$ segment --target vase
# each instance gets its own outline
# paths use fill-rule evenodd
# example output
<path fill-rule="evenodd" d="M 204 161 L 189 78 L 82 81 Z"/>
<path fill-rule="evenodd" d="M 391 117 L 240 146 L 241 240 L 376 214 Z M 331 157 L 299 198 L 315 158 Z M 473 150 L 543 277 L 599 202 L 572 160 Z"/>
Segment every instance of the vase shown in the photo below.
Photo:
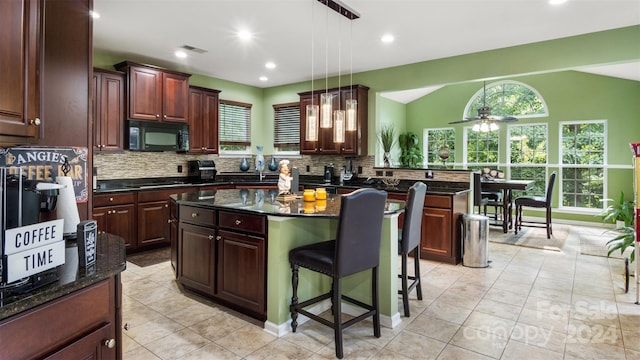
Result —
<path fill-rule="evenodd" d="M 272 157 L 268 164 L 268 169 L 271 171 L 276 171 L 278 168 L 278 164 L 275 158 L 276 157 Z"/>
<path fill-rule="evenodd" d="M 384 152 L 383 159 L 384 167 L 391 167 L 391 160 L 390 153 L 388 152 Z"/>
<path fill-rule="evenodd" d="M 265 160 L 262 152 L 263 148 L 262 146 L 256 146 L 257 150 L 257 154 L 255 159 L 255 163 L 256 171 L 261 172 L 264 170 Z"/>
<path fill-rule="evenodd" d="M 240 170 L 244 172 L 248 171 L 250 167 L 249 160 L 248 162 L 247 158 L 242 158 L 241 162 L 240 163 Z"/>

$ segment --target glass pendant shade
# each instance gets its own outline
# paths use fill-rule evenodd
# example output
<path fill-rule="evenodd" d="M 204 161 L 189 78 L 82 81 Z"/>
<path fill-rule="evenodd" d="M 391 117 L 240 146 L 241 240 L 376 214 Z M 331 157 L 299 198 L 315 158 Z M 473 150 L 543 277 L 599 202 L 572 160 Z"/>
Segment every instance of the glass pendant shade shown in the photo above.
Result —
<path fill-rule="evenodd" d="M 482 122 L 480 125 L 480 131 L 483 132 L 488 132 L 489 130 L 489 126 L 486 122 Z"/>
<path fill-rule="evenodd" d="M 335 143 L 344 143 L 345 139 L 345 110 L 335 110 L 334 113 L 334 122 L 333 131 L 334 129 L 333 137 Z"/>
<path fill-rule="evenodd" d="M 318 105 L 306 105 L 306 130 L 305 141 L 318 141 Z"/>
<path fill-rule="evenodd" d="M 333 94 L 323 93 L 320 96 L 320 105 L 321 109 L 320 120 L 320 128 L 331 128 L 332 124 L 331 118 L 332 112 L 332 104 Z"/>
<path fill-rule="evenodd" d="M 480 130 L 480 124 L 477 123 L 473 125 L 472 130 L 472 131 L 479 132 Z"/>
<path fill-rule="evenodd" d="M 357 131 L 357 124 L 356 120 L 357 116 L 357 100 L 352 99 L 348 99 L 345 104 L 346 110 L 346 131 Z"/>
<path fill-rule="evenodd" d="M 495 122 L 491 122 L 489 126 L 490 131 L 494 131 L 499 129 L 499 127 Z"/>

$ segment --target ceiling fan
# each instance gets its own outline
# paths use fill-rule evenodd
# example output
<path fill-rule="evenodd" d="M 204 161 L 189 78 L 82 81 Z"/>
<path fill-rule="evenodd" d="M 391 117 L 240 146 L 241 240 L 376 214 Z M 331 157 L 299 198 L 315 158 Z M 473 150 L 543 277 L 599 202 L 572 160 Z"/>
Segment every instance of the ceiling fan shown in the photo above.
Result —
<path fill-rule="evenodd" d="M 491 114 L 491 108 L 486 105 L 486 82 L 484 82 L 483 87 L 483 106 L 477 109 L 478 115 L 477 117 L 466 117 L 462 120 L 454 121 L 448 124 L 454 124 L 475 122 L 473 129 L 475 131 L 488 131 L 497 130 L 498 128 L 497 122 L 514 122 L 518 120 L 518 119 L 512 116 L 500 116 Z"/>

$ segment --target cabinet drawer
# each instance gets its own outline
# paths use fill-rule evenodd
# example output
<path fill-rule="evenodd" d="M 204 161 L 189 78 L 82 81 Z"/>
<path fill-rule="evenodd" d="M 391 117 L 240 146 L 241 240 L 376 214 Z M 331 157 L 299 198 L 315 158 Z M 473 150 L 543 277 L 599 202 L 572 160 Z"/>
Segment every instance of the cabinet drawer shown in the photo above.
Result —
<path fill-rule="evenodd" d="M 171 195 L 176 194 L 192 192 L 197 191 L 197 188 L 193 187 L 178 187 L 168 190 L 156 190 L 138 191 L 138 202 L 146 202 L 157 201 L 168 200 Z"/>
<path fill-rule="evenodd" d="M 180 221 L 195 224 L 211 227 L 216 225 L 216 211 L 211 209 L 207 209 L 190 206 L 184 205 L 180 206 L 179 215 Z"/>
<path fill-rule="evenodd" d="M 224 211 L 219 211 L 219 225 L 221 228 L 225 228 L 233 230 L 242 231 L 260 234 L 264 234 L 266 230 L 265 216 L 244 214 Z"/>
<path fill-rule="evenodd" d="M 135 202 L 135 193 L 131 192 L 130 193 L 118 194 L 113 194 L 95 195 L 93 198 L 93 206 L 96 207 L 115 205 L 130 204 Z"/>
<path fill-rule="evenodd" d="M 425 201 L 424 206 L 427 207 L 444 208 L 448 209 L 452 208 L 452 201 L 450 196 L 432 195 L 426 195 L 425 197 Z"/>

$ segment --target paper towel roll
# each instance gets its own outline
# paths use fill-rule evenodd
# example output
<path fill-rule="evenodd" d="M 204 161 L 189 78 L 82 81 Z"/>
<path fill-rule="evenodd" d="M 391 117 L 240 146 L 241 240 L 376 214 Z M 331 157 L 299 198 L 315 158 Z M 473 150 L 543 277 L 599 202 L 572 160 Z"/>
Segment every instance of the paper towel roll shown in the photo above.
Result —
<path fill-rule="evenodd" d="M 56 183 L 66 186 L 60 190 L 58 197 L 56 210 L 58 219 L 64 219 L 64 227 L 63 234 L 75 234 L 77 230 L 77 226 L 80 221 L 72 179 L 71 177 L 59 176 L 56 179 Z"/>

